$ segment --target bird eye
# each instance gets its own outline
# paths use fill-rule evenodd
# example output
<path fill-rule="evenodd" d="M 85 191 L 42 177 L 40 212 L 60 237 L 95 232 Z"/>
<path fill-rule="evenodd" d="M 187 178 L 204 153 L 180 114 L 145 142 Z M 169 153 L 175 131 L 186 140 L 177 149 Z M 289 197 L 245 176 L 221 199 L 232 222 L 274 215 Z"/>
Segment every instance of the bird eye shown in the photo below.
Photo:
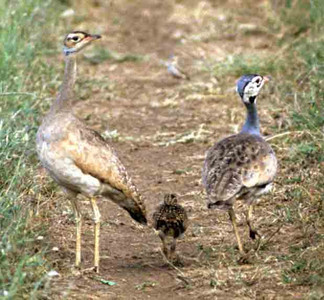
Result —
<path fill-rule="evenodd" d="M 78 41 L 79 39 L 80 38 L 76 36 L 72 38 L 74 41 Z"/>
<path fill-rule="evenodd" d="M 255 81 L 258 85 L 260 83 L 260 79 L 259 78 Z"/>

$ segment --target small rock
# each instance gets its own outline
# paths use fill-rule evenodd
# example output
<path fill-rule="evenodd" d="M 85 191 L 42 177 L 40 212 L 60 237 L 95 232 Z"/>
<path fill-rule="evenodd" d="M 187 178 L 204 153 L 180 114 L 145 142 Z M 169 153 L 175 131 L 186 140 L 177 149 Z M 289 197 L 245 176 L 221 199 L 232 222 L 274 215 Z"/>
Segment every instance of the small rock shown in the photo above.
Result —
<path fill-rule="evenodd" d="M 71 17 L 75 15 L 75 11 L 72 9 L 68 9 L 66 10 L 61 14 L 61 18 L 67 18 Z"/>
<path fill-rule="evenodd" d="M 50 271 L 46 274 L 50 277 L 53 277 L 60 276 L 60 275 L 57 271 L 53 270 Z"/>

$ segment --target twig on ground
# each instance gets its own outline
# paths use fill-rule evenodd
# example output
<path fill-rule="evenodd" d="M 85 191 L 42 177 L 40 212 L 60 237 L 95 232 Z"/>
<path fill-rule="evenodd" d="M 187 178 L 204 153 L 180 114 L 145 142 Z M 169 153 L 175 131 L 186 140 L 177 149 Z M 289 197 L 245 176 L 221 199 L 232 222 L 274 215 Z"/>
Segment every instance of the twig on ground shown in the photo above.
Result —
<path fill-rule="evenodd" d="M 269 236 L 262 244 L 261 237 L 259 240 L 257 247 L 255 251 L 257 253 L 261 247 L 261 245 L 263 246 L 270 242 L 273 237 L 278 233 L 283 226 L 285 224 L 282 224 L 284 223 L 280 224 L 278 228 L 272 233 Z"/>
<path fill-rule="evenodd" d="M 268 141 L 282 136 L 288 135 L 294 133 L 299 133 L 302 131 L 288 131 L 286 132 L 280 133 L 270 137 L 268 137 L 264 140 Z"/>
<path fill-rule="evenodd" d="M 190 279 L 187 277 L 186 277 L 184 273 L 171 262 L 167 259 L 161 249 L 160 248 L 160 252 L 161 252 L 164 259 L 166 263 L 170 266 L 175 270 L 176 270 L 178 274 L 175 276 L 182 281 L 187 285 L 190 285 Z"/>

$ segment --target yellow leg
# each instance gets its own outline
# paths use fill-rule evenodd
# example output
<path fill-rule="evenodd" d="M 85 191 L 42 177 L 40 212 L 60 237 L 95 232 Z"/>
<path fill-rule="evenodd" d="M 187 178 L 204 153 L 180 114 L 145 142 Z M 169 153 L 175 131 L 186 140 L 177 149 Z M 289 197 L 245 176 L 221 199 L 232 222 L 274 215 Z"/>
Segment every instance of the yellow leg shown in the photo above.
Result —
<path fill-rule="evenodd" d="M 249 232 L 250 238 L 254 240 L 256 237 L 256 235 L 261 236 L 258 233 L 253 227 L 251 223 L 251 221 L 253 210 L 253 206 L 251 205 L 250 204 L 248 209 L 246 218 L 248 227 L 249 227 Z"/>
<path fill-rule="evenodd" d="M 165 235 L 161 230 L 159 233 L 159 236 L 162 242 L 162 251 L 166 258 L 168 259 L 168 251 L 165 239 Z"/>
<path fill-rule="evenodd" d="M 98 206 L 97 207 L 96 199 L 94 198 L 92 198 L 90 199 L 93 211 L 94 217 L 94 221 L 95 225 L 94 230 L 95 238 L 95 242 L 94 261 L 94 268 L 97 273 L 99 273 L 99 262 L 100 258 L 99 254 L 99 250 L 100 230 L 100 217 L 101 217 Z"/>
<path fill-rule="evenodd" d="M 236 223 L 236 219 L 234 210 L 232 207 L 229 211 L 230 220 L 231 220 L 233 227 L 233 228 L 237 241 L 240 253 L 243 254 L 245 254 L 242 246 L 238 231 Z"/>
<path fill-rule="evenodd" d="M 80 266 L 81 260 L 81 236 L 82 220 L 82 216 L 76 199 L 74 197 L 72 200 L 71 198 L 72 207 L 74 212 L 76 225 L 76 249 L 75 266 L 78 267 Z"/>

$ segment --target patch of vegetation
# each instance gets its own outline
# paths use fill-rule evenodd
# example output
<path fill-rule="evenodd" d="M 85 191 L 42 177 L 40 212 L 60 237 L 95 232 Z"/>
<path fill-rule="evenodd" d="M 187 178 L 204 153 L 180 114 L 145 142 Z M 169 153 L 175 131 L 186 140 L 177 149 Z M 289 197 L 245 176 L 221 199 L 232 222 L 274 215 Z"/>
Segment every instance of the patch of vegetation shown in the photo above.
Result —
<path fill-rule="evenodd" d="M 234 77 L 239 77 L 243 74 L 263 74 L 267 75 L 270 74 L 273 76 L 279 72 L 282 68 L 281 62 L 279 58 L 275 58 L 271 59 L 259 56 L 253 55 L 245 54 L 243 55 L 239 55 L 229 56 L 223 61 L 219 63 L 214 64 L 212 68 L 212 74 L 217 77 L 226 75 L 227 74 L 236 76 Z"/>
<path fill-rule="evenodd" d="M 289 284 L 307 285 L 314 287 L 323 285 L 324 275 L 324 266 L 320 259 L 324 249 L 323 236 L 317 233 L 323 229 L 323 198 L 324 190 L 323 163 L 324 159 L 323 152 L 323 143 L 324 109 L 323 105 L 324 93 L 323 87 L 324 71 L 324 42 L 321 30 L 324 19 L 324 3 L 320 1 L 287 1 L 281 15 L 280 22 L 281 31 L 285 33 L 279 44 L 286 50 L 282 52 L 282 71 L 281 78 L 285 78 L 285 84 L 277 89 L 282 96 L 287 90 L 294 100 L 294 104 L 288 103 L 287 111 L 291 122 L 285 129 L 291 132 L 288 138 L 274 141 L 275 145 L 280 149 L 288 148 L 289 152 L 280 151 L 280 167 L 285 170 L 285 178 L 281 179 L 285 185 L 284 194 L 285 202 L 281 205 L 285 212 L 285 222 L 293 224 L 301 234 L 302 242 L 296 242 L 296 246 L 290 246 L 290 253 L 286 259 L 292 262 L 290 266 L 282 271 L 282 282 Z M 304 16 L 299 19 L 295 16 Z"/>
<path fill-rule="evenodd" d="M 0 0 L 0 99 L 1 103 L 0 116 L 0 277 L 0 297 L 11 299 L 31 298 L 36 297 L 37 292 L 47 281 L 46 271 L 48 267 L 44 258 L 46 244 L 38 236 L 46 236 L 46 231 L 33 216 L 33 209 L 39 193 L 45 191 L 44 187 L 36 186 L 35 181 L 37 160 L 35 153 L 35 136 L 40 110 L 46 105 L 46 101 L 42 102 L 56 82 L 51 81 L 54 76 L 54 69 L 46 63 L 45 57 L 51 44 L 50 37 L 55 28 L 55 22 L 59 9 L 52 1 L 32 0 L 20 2 L 16 1 Z"/>
<path fill-rule="evenodd" d="M 116 63 L 131 62 L 138 62 L 143 60 L 144 58 L 143 56 L 136 54 L 129 53 L 123 54 L 118 53 L 105 48 L 97 48 L 91 53 L 85 56 L 86 60 L 90 62 L 92 64 L 99 64 L 107 60 L 111 60 Z"/>

